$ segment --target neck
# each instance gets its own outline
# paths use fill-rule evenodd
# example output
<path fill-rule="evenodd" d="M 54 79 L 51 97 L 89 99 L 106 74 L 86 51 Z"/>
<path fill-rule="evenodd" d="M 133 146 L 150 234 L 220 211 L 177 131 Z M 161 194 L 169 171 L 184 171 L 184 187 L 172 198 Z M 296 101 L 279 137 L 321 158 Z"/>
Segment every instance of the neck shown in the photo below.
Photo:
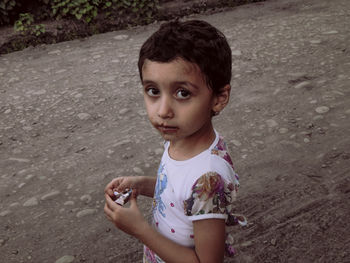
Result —
<path fill-rule="evenodd" d="M 169 150 L 168 152 L 170 157 L 175 160 L 181 161 L 189 159 L 199 154 L 209 148 L 215 139 L 215 132 L 211 122 L 210 122 L 206 128 L 198 131 L 190 136 L 180 140 L 170 142 Z"/>

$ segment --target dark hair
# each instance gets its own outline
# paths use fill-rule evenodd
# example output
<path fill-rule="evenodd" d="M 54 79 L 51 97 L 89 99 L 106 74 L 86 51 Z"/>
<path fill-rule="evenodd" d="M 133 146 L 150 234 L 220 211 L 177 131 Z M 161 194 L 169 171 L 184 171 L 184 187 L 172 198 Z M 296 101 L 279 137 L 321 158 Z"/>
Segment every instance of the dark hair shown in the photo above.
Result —
<path fill-rule="evenodd" d="M 142 79 L 142 68 L 146 59 L 158 62 L 170 62 L 177 58 L 181 58 L 189 62 L 197 64 L 205 78 L 208 86 L 212 89 L 214 93 L 218 93 L 221 88 L 230 83 L 232 66 L 232 56 L 230 47 L 224 35 L 217 29 L 205 21 L 194 20 L 182 22 L 178 21 L 168 22 L 162 25 L 159 30 L 152 34 L 143 45 L 140 51 L 138 65 L 141 81 Z"/>

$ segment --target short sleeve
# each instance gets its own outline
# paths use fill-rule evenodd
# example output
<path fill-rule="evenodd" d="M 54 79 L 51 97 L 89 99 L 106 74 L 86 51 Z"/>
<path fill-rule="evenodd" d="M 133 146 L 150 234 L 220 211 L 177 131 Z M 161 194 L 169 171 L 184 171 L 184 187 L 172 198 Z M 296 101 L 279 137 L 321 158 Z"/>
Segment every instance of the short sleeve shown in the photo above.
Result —
<path fill-rule="evenodd" d="M 238 183 L 226 182 L 218 173 L 214 172 L 208 172 L 196 180 L 191 189 L 191 194 L 189 198 L 184 201 L 184 212 L 188 217 L 191 221 L 212 218 L 217 218 L 228 219 L 229 214 L 232 210 L 232 205 L 235 200 L 236 194 L 238 187 Z"/>

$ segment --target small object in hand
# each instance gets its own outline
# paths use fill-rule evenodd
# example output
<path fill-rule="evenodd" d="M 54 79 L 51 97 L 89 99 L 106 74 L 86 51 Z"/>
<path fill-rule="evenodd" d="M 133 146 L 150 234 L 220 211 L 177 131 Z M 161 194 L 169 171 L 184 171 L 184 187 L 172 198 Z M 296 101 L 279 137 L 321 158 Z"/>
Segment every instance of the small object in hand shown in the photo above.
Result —
<path fill-rule="evenodd" d="M 114 190 L 114 194 L 116 199 L 115 200 L 116 203 L 122 206 L 128 202 L 130 198 L 132 193 L 132 189 L 126 189 L 126 190 L 122 192 L 118 192 Z"/>

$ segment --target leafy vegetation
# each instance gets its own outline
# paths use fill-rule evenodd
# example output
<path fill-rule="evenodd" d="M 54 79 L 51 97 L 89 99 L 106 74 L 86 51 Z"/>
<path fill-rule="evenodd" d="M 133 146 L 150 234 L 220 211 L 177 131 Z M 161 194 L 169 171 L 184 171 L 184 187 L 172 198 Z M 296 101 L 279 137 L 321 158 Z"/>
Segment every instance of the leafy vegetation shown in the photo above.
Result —
<path fill-rule="evenodd" d="M 25 14 L 20 14 L 20 18 L 15 22 L 14 26 L 14 30 L 24 35 L 26 34 L 30 34 L 35 36 L 39 36 L 40 34 L 45 33 L 45 28 L 43 24 L 41 24 L 33 25 L 34 19 L 33 15 L 29 13 L 23 13 Z"/>
<path fill-rule="evenodd" d="M 51 6 L 52 10 L 51 15 L 59 19 L 63 17 L 73 17 L 78 20 L 82 20 L 87 23 L 89 23 L 96 17 L 98 13 L 98 8 L 101 0 L 54 0 Z"/>
<path fill-rule="evenodd" d="M 107 1 L 103 0 L 42 0 L 36 1 L 14 0 L 0 0 L 0 26 L 9 24 L 15 21 L 23 20 L 24 19 L 21 15 L 30 13 L 33 14 L 34 21 L 32 23 L 42 19 L 51 18 L 60 19 L 64 18 L 73 19 L 88 24 L 93 23 L 98 15 L 111 19 L 121 16 L 130 15 L 134 21 L 134 23 L 146 23 L 151 21 L 153 16 L 157 15 L 158 0 L 111 0 Z"/>
<path fill-rule="evenodd" d="M 31 45 L 48 44 L 71 40 L 109 31 L 124 29 L 130 26 L 149 24 L 155 20 L 167 20 L 176 18 L 194 13 L 199 13 L 207 10 L 214 6 L 208 7 L 205 1 L 198 3 L 197 1 L 193 3 L 191 8 L 179 9 L 169 13 L 159 8 L 159 3 L 166 3 L 170 0 L 40 0 L 35 1 L 21 0 L 0 0 L 0 27 L 6 25 L 13 25 L 14 31 L 19 33 L 7 39 L 0 47 L 0 54 L 8 53 L 13 51 L 20 50 Z M 215 7 L 222 8 L 253 2 L 265 1 L 263 0 L 217 0 Z M 55 30 L 52 27 L 52 21 L 46 21 L 53 19 L 58 20 Z"/>
<path fill-rule="evenodd" d="M 143 23 L 147 23 L 151 22 L 152 18 L 157 14 L 158 1 L 143 0 L 134 0 L 130 1 L 124 0 L 123 1 L 117 0 L 112 0 L 105 3 L 103 8 L 108 10 L 107 15 L 111 15 L 111 10 L 115 13 L 119 15 L 123 15 L 132 14 L 136 21 Z"/>

